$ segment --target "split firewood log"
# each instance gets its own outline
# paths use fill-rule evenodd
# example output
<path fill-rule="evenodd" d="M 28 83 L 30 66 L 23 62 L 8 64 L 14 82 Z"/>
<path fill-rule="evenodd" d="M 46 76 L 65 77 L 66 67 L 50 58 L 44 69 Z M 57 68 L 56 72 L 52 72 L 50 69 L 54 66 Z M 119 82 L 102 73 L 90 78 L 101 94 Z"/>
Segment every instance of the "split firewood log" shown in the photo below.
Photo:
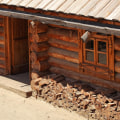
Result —
<path fill-rule="evenodd" d="M 38 90 L 39 92 L 40 87 L 39 86 L 39 82 L 43 79 L 41 78 L 37 78 L 39 79 L 32 80 L 31 83 L 31 88 L 34 90 Z"/>
<path fill-rule="evenodd" d="M 39 81 L 39 87 L 42 87 L 43 85 L 47 85 L 51 82 L 47 79 L 41 79 L 43 80 Z"/>

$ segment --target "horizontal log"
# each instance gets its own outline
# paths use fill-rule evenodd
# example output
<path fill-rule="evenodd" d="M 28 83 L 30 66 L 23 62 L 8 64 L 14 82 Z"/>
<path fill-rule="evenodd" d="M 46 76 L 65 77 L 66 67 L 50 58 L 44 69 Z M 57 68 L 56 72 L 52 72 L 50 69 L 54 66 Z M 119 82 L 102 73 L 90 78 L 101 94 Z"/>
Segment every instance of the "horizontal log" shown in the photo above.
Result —
<path fill-rule="evenodd" d="M 63 68 L 67 70 L 76 71 L 74 72 L 79 72 L 79 64 L 77 64 L 63 60 L 54 58 L 52 57 L 50 57 L 48 61 L 49 65 L 57 67 Z"/>
<path fill-rule="evenodd" d="M 48 28 L 48 25 L 40 23 L 41 22 L 36 22 L 37 29 L 37 33 L 42 33 L 47 32 Z"/>
<path fill-rule="evenodd" d="M 78 59 L 67 56 L 55 53 L 49 53 L 48 51 L 48 55 L 51 57 L 52 57 L 65 60 L 71 62 L 75 63 L 79 63 L 79 60 Z"/>
<path fill-rule="evenodd" d="M 41 71 L 42 72 L 48 70 L 49 66 L 48 62 L 46 61 L 41 61 L 43 62 L 37 61 L 31 65 L 32 69 L 37 71 Z"/>
<path fill-rule="evenodd" d="M 71 38 L 72 37 L 76 39 L 77 41 L 78 35 L 78 34 L 76 30 L 70 30 L 62 28 L 58 28 L 53 27 L 49 28 L 48 33 L 49 34 L 54 34 L 62 36 L 65 36 Z"/>
<path fill-rule="evenodd" d="M 115 59 L 116 61 L 120 61 L 120 51 L 115 51 Z"/>
<path fill-rule="evenodd" d="M 4 57 L 5 59 L 5 50 L 4 52 L 0 52 L 0 57 Z"/>
<path fill-rule="evenodd" d="M 49 49 L 49 46 L 47 42 L 43 42 L 45 43 L 35 44 L 37 43 L 32 43 L 30 46 L 30 50 L 36 52 L 40 52 L 45 51 Z"/>
<path fill-rule="evenodd" d="M 40 53 L 35 52 L 31 52 L 30 57 L 31 62 L 33 63 L 37 61 L 43 61 L 47 60 L 49 56 L 48 55 L 47 51 L 42 51 L 44 52 L 38 52 Z"/>
<path fill-rule="evenodd" d="M 48 34 L 49 38 L 53 38 L 65 41 L 74 43 L 78 43 L 78 36 L 76 31 L 64 29 L 56 28 L 50 28 L 47 33 L 47 36 Z"/>
<path fill-rule="evenodd" d="M 120 73 L 115 73 L 115 81 L 119 83 L 120 83 Z"/>
<path fill-rule="evenodd" d="M 6 68 L 6 65 L 2 64 L 0 64 L 0 68 Z"/>
<path fill-rule="evenodd" d="M 79 57 L 78 53 L 76 52 L 65 50 L 59 48 L 51 47 L 50 47 L 48 51 L 50 53 L 55 53 L 59 54 L 73 58 L 74 58 L 78 59 Z"/>
<path fill-rule="evenodd" d="M 48 37 L 51 38 L 62 40 L 68 42 L 74 43 L 78 43 L 78 38 L 76 41 L 76 39 L 63 36 L 52 34 L 47 34 Z"/>
<path fill-rule="evenodd" d="M 62 49 L 66 49 L 66 50 L 78 52 L 79 51 L 79 47 L 78 44 L 68 42 L 56 39 L 49 39 L 48 43 L 53 47 L 61 48 Z"/>
<path fill-rule="evenodd" d="M 116 62 L 115 65 L 115 72 L 116 72 L 120 73 L 120 62 Z"/>
<path fill-rule="evenodd" d="M 6 67 L 1 67 L 0 65 L 0 73 L 1 75 L 5 75 L 6 73 Z"/>
<path fill-rule="evenodd" d="M 78 54 L 79 53 L 73 52 L 72 52 L 65 50 L 60 49 L 51 47 L 48 51 L 48 55 L 53 57 L 65 60 L 75 63 L 79 63 Z"/>
<path fill-rule="evenodd" d="M 53 73 L 64 75 L 64 76 L 78 80 L 81 80 L 82 81 L 91 83 L 102 86 L 103 87 L 111 88 L 116 90 L 120 91 L 120 84 L 110 81 L 109 81 L 102 79 L 90 76 L 86 75 L 85 75 L 71 71 L 67 70 L 67 71 L 64 69 L 63 69 L 56 67 L 51 67 L 49 70 Z"/>
<path fill-rule="evenodd" d="M 48 41 L 49 38 L 48 37 L 46 34 L 47 33 L 41 33 L 39 34 L 38 35 L 38 39 L 36 39 L 36 42 L 44 42 Z"/>
<path fill-rule="evenodd" d="M 116 39 L 114 43 L 114 49 L 120 51 L 120 39 Z"/>
<path fill-rule="evenodd" d="M 0 55 L 0 62 L 2 60 L 3 61 L 7 60 L 4 58 L 6 57 L 1 57 Z M 5 63 L 6 62 L 4 62 L 4 63 Z"/>
<path fill-rule="evenodd" d="M 34 70 L 32 70 L 31 73 L 31 78 L 32 80 L 36 79 L 40 77 L 46 76 L 48 73 L 49 72 L 42 72 Z"/>
<path fill-rule="evenodd" d="M 36 43 L 47 42 L 48 40 L 48 35 L 47 37 L 46 33 L 33 34 L 29 33 L 29 38 L 31 42 L 38 42 Z"/>

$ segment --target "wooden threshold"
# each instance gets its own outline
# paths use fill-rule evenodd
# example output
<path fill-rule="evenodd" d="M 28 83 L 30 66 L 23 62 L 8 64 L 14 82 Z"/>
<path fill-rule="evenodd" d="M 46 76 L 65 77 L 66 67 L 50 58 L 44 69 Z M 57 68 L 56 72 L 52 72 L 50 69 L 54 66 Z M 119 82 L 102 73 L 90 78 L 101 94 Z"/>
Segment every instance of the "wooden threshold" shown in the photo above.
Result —
<path fill-rule="evenodd" d="M 13 80 L 15 79 L 10 78 L 9 74 L 8 76 L 0 76 L 0 87 L 11 91 L 18 94 L 19 95 L 26 98 L 31 96 L 32 94 L 32 90 L 30 85 L 23 83 L 19 81 Z"/>

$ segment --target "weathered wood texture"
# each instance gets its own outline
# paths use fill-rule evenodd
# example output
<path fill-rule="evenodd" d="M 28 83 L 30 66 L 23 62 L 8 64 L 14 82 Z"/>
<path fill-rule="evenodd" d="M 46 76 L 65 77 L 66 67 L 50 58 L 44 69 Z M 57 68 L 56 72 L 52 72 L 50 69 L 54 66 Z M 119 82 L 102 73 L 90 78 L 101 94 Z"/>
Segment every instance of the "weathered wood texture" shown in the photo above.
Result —
<path fill-rule="evenodd" d="M 10 35 L 10 41 L 9 39 L 10 44 L 11 58 L 11 73 L 14 74 L 25 72 L 28 72 L 29 68 L 29 56 L 28 41 L 28 21 L 23 19 L 9 18 L 10 23 L 9 32 L 11 32 Z"/>
<path fill-rule="evenodd" d="M 7 24 L 8 26 L 7 22 L 7 18 L 3 16 L 0 16 L 0 74 L 7 74 L 8 73 L 8 69 L 7 64 L 8 66 L 7 55 L 8 55 L 7 52 L 7 42 L 6 44 L 7 40 L 7 33 L 6 35 L 7 31 Z"/>
<path fill-rule="evenodd" d="M 48 55 L 49 44 L 48 43 L 48 39 L 47 34 L 46 36 L 48 30 L 48 26 L 43 24 L 39 22 L 29 21 L 29 33 L 30 49 L 29 47 L 30 51 L 29 49 L 30 53 L 29 51 L 30 55 L 30 69 L 31 79 L 35 79 L 38 78 L 44 74 L 46 74 L 42 72 L 46 72 L 49 68 L 48 59 L 49 56 Z"/>
<path fill-rule="evenodd" d="M 65 69 L 66 70 L 70 70 L 78 73 L 79 71 L 79 47 L 77 43 L 78 42 L 78 38 L 77 38 L 78 36 L 77 31 L 73 30 L 70 30 L 62 28 L 49 27 L 48 33 L 47 34 L 49 38 L 48 44 L 49 42 L 50 47 L 48 51 L 49 58 L 48 63 L 49 61 L 50 66 L 53 66 Z"/>
<path fill-rule="evenodd" d="M 107 81 L 96 77 L 91 77 L 87 75 L 79 74 L 81 73 L 74 72 L 70 70 L 67 70 L 67 71 L 64 69 L 57 67 L 51 67 L 50 70 L 52 73 L 61 74 L 67 76 L 65 77 L 69 77 L 77 80 L 81 80 L 91 83 L 99 85 L 103 87 L 105 87 L 115 89 L 119 91 L 120 91 L 120 85 L 114 82 Z"/>
<path fill-rule="evenodd" d="M 80 41 L 80 37 L 83 33 L 82 29 L 78 31 L 77 30 L 69 29 L 62 27 L 57 28 L 56 26 L 50 25 L 47 26 L 37 22 L 31 22 L 30 25 L 29 35 L 30 41 L 30 57 L 31 75 L 32 79 L 39 78 L 40 74 L 42 75 L 49 70 L 49 71 L 54 72 L 54 71 L 50 70 L 55 67 L 59 69 L 63 69 L 65 71 L 63 75 L 76 79 L 87 80 L 84 78 L 86 74 L 87 75 L 93 76 L 97 78 L 101 78 L 100 80 L 105 79 L 102 81 L 104 82 L 99 82 L 96 80 L 88 80 L 88 82 L 90 82 L 104 86 L 111 87 L 109 81 L 103 81 L 107 80 L 119 82 L 118 76 L 114 81 L 114 72 L 113 67 L 114 69 L 114 63 L 113 61 L 112 62 L 107 58 L 109 62 L 108 66 L 97 66 L 97 67 L 93 64 L 85 64 L 83 52 L 83 44 L 81 40 Z M 95 39 L 100 39 L 101 41 L 105 39 L 109 45 L 108 55 L 110 59 L 112 56 L 114 61 L 113 49 L 118 50 L 120 46 L 116 47 L 119 44 L 115 42 L 115 45 L 113 44 L 113 40 L 111 36 L 95 34 L 93 32 L 93 37 L 97 38 Z M 119 57 L 119 51 L 115 51 L 115 72 L 120 74 L 120 70 L 118 64 L 120 58 Z M 81 77 L 77 74 L 83 74 L 85 75 Z M 69 75 L 68 75 L 67 71 L 70 71 L 71 71 Z M 111 48 L 110 44 L 115 46 Z M 40 30 L 40 25 L 42 30 Z M 39 31 L 38 29 L 39 26 Z"/>
<path fill-rule="evenodd" d="M 116 71 L 115 76 L 115 81 L 120 83 L 120 38 L 119 37 L 115 37 L 114 47 L 115 51 L 115 73 Z"/>

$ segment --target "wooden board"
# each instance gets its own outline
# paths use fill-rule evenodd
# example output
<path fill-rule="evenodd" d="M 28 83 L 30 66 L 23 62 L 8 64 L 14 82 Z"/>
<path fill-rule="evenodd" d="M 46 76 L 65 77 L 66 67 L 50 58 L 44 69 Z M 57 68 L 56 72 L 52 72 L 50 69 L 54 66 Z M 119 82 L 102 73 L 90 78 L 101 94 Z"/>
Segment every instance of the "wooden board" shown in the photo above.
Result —
<path fill-rule="evenodd" d="M 20 73 L 25 72 L 27 72 L 29 68 L 29 55 L 28 50 L 29 52 L 28 47 L 28 21 L 26 20 L 21 19 L 17 19 L 11 18 L 11 23 L 12 33 L 11 31 L 12 37 L 10 43 L 11 41 L 11 47 L 12 47 L 11 51 L 12 67 L 12 74 Z"/>

